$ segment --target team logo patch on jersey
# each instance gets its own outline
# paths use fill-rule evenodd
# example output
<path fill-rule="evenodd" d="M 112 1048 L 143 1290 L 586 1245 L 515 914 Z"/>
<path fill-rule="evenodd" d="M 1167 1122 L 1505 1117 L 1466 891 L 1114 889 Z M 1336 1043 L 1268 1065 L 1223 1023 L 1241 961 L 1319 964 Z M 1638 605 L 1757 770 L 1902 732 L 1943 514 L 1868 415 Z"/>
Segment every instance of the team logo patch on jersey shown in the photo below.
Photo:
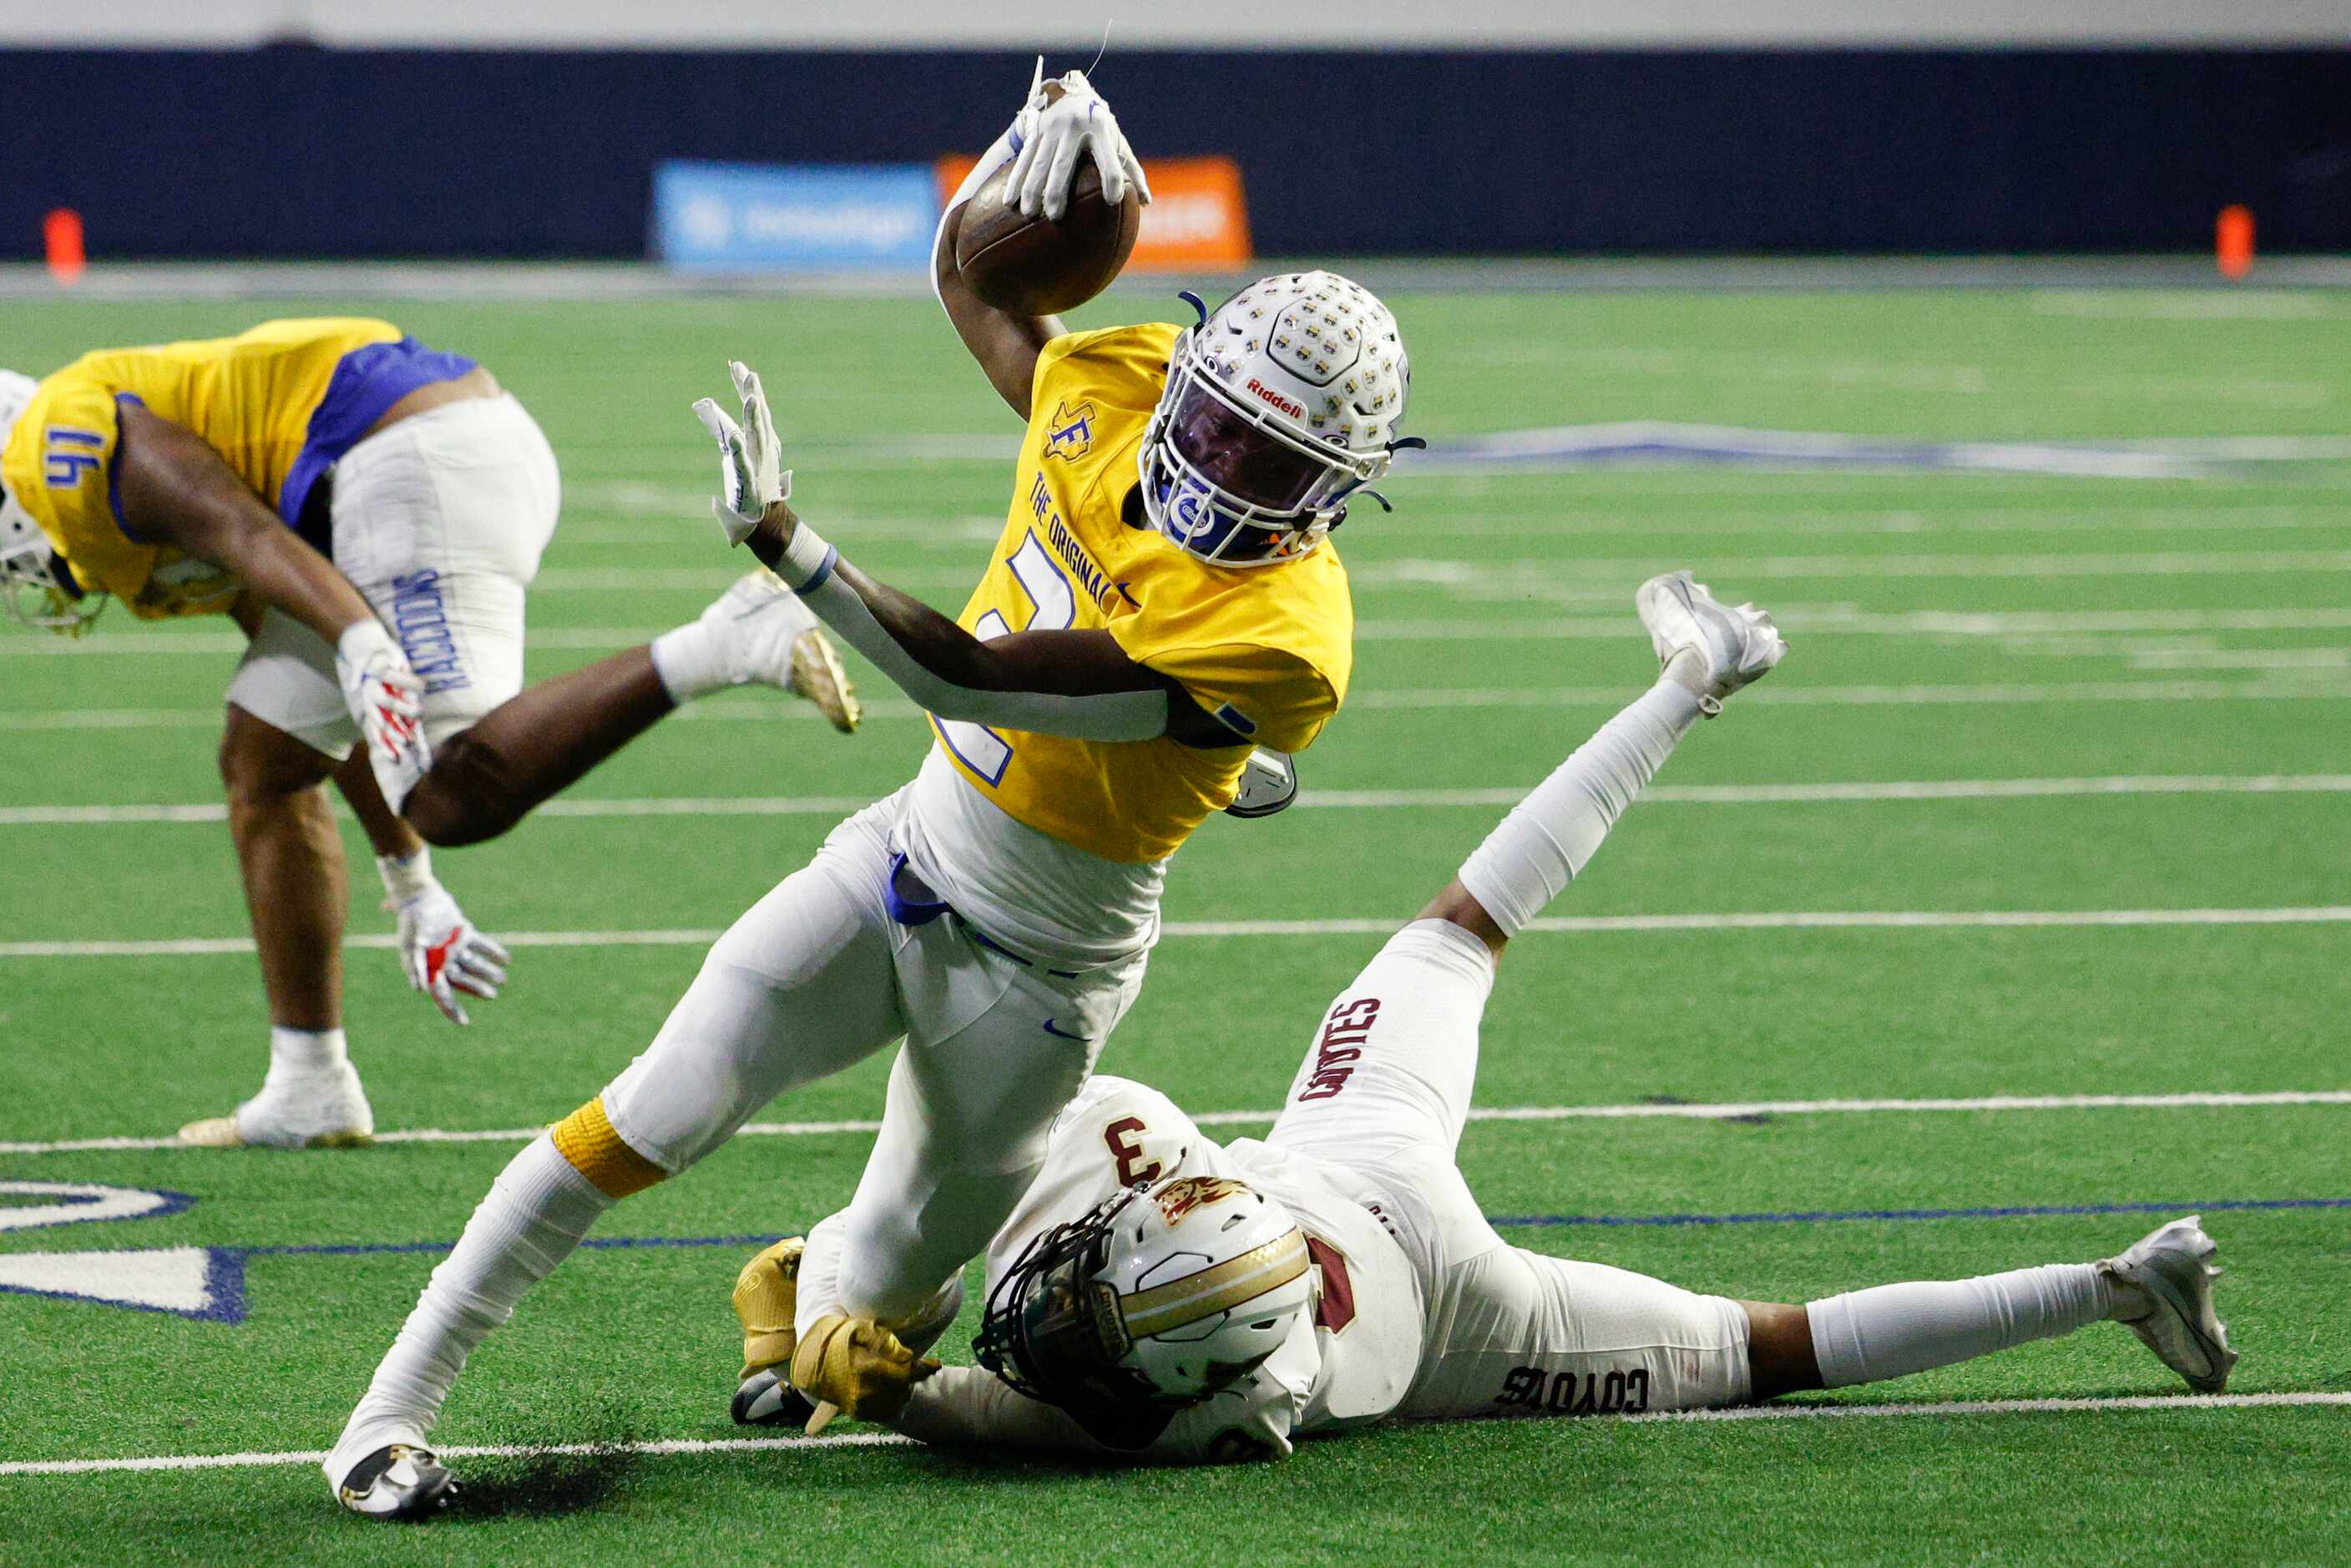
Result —
<path fill-rule="evenodd" d="M 1213 1176 L 1186 1177 L 1169 1184 L 1158 1192 L 1155 1198 L 1167 1224 L 1174 1226 L 1193 1210 L 1233 1197 L 1245 1195 L 1250 1190 L 1244 1184 L 1227 1178 Z"/>
<path fill-rule="evenodd" d="M 1091 449 L 1097 410 L 1090 400 L 1080 402 L 1073 410 L 1064 399 L 1058 403 L 1047 428 L 1046 456 L 1071 460 L 1081 457 Z"/>

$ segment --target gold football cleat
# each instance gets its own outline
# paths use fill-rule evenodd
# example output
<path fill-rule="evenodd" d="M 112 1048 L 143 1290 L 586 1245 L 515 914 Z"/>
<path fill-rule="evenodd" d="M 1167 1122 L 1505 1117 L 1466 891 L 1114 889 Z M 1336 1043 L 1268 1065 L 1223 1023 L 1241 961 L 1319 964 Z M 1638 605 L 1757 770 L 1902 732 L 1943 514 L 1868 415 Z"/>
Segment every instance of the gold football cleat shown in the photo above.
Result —
<path fill-rule="evenodd" d="M 186 1145 L 213 1148 L 281 1147 L 287 1145 L 257 1142 L 246 1139 L 238 1128 L 234 1115 L 198 1120 L 183 1125 L 177 1133 L 178 1141 Z M 312 1149 L 365 1147 L 373 1145 L 371 1131 L 345 1129 L 312 1134 L 297 1146 Z"/>
<path fill-rule="evenodd" d="M 833 646 L 822 630 L 813 628 L 801 633 L 793 643 L 788 691 L 814 704 L 836 731 L 846 734 L 855 732 L 862 717 L 862 705 Z"/>

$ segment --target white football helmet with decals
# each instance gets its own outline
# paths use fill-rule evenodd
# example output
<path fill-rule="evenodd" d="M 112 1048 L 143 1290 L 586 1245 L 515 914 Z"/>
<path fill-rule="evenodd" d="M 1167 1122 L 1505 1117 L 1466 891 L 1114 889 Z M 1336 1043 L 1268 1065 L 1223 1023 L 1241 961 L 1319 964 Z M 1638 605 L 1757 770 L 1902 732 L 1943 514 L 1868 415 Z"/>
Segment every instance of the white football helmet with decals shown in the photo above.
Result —
<path fill-rule="evenodd" d="M 84 595 L 62 567 L 53 545 L 38 524 L 0 479 L 0 599 L 12 617 L 27 626 L 73 632 L 83 628 L 107 602 L 103 595 Z M 31 377 L 12 371 L 0 371 L 0 446 L 4 446 L 37 391 L 37 382 Z"/>
<path fill-rule="evenodd" d="M 1395 318 L 1372 292 L 1338 274 L 1320 270 L 1263 277 L 1209 312 L 1196 297 L 1186 295 L 1202 319 L 1180 335 L 1171 355 L 1165 386 L 1138 453 L 1143 507 L 1153 527 L 1199 558 L 1228 568 L 1277 565 L 1304 557 L 1344 517 L 1348 497 L 1386 473 L 1395 450 L 1425 444 L 1397 434 L 1409 389 L 1409 366 Z"/>
<path fill-rule="evenodd" d="M 993 1291 L 976 1348 L 980 1361 L 1025 1393 L 1057 1405 L 1105 1445 L 1128 1449 L 1144 1448 L 1179 1410 L 1239 1382 L 1266 1362 L 1312 1314 L 1316 1289 L 1306 1237 L 1286 1207 L 1243 1182 L 1219 1176 L 1176 1176 L 1118 1193 L 1081 1218 L 1040 1233 Z"/>

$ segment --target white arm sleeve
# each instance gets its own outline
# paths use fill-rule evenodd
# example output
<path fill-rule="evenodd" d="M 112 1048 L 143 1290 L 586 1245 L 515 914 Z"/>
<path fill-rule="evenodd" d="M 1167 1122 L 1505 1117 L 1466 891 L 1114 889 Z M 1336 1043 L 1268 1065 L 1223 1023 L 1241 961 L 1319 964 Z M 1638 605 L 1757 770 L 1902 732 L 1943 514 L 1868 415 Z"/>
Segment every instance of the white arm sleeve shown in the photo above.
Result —
<path fill-rule="evenodd" d="M 1264 1461 L 1289 1457 L 1291 1407 L 1287 1400 L 1250 1401 L 1235 1409 L 1231 1400 L 1213 1400 L 1177 1414 L 1164 1435 L 1144 1450 L 1124 1453 L 1098 1442 L 1059 1408 L 1025 1396 L 981 1367 L 947 1365 L 913 1388 L 908 1404 L 893 1424 L 900 1433 L 933 1446 L 980 1447 L 993 1445 L 1080 1453 L 1158 1466 Z"/>
<path fill-rule="evenodd" d="M 991 174 L 1014 160 L 1022 145 L 1015 120 L 983 154 L 945 205 L 933 242 L 931 277 L 935 296 L 946 308 L 938 280 L 940 253 L 946 241 L 948 218 L 967 201 Z"/>
<path fill-rule="evenodd" d="M 1005 1445 L 1105 1455 L 1113 1452 L 1089 1437 L 1074 1420 L 1054 1406 L 1024 1396 L 982 1367 L 950 1365 L 914 1385 L 907 1405 L 893 1425 L 899 1432 L 930 1445 L 970 1447 Z"/>
<path fill-rule="evenodd" d="M 839 554 L 801 524 L 778 570 L 820 620 L 873 664 L 919 706 L 938 717 L 1092 741 L 1127 742 L 1153 739 L 1165 732 L 1170 713 L 1165 690 L 1152 689 L 1078 695 L 968 688 L 942 678 L 915 659 L 878 622 L 862 598 L 834 571 Z"/>

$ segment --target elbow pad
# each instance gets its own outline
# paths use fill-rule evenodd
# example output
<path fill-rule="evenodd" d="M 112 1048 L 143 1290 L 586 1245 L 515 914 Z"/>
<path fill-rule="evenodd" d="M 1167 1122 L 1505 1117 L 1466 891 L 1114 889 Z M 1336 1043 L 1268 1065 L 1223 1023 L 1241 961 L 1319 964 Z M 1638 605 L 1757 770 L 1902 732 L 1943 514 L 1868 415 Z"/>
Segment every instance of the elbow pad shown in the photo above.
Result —
<path fill-rule="evenodd" d="M 945 303 L 938 281 L 940 253 L 946 241 L 948 218 L 972 197 L 989 176 L 1016 159 L 1021 144 L 1016 124 L 1008 127 L 982 155 L 944 206 L 940 221 L 935 232 L 930 276 L 935 296 L 945 310 Z"/>
<path fill-rule="evenodd" d="M 862 598 L 832 571 L 838 555 L 801 525 L 781 573 L 789 583 L 798 575 L 797 592 L 824 623 L 877 666 L 917 705 L 940 718 L 1100 742 L 1128 742 L 1153 739 L 1165 733 L 1169 716 L 1166 693 L 1155 689 L 1071 695 L 1030 692 L 987 690 L 961 685 L 941 676 L 915 659 L 876 620 Z M 814 570 L 793 570 L 802 552 L 823 552 Z"/>

